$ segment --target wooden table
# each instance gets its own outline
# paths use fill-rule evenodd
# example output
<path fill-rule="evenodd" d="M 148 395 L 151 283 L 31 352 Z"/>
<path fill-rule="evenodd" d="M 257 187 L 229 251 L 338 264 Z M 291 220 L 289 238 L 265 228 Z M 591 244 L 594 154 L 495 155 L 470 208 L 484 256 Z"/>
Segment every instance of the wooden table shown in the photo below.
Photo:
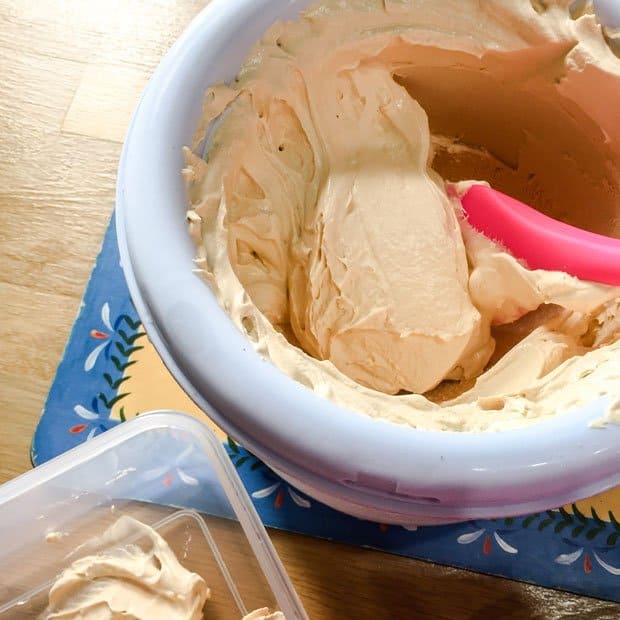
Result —
<path fill-rule="evenodd" d="M 0 377 L 0 483 L 30 468 L 29 447 L 35 425 L 66 341 L 113 206 L 116 169 L 125 128 L 142 89 L 158 61 L 195 14 L 204 6 L 206 0 L 0 0 L 0 266 L 1 270 Z M 485 620 L 495 618 L 620 618 L 620 608 L 613 604 L 362 549 L 274 531 L 274 541 L 311 618 L 323 619 L 384 618 L 461 618 Z"/>

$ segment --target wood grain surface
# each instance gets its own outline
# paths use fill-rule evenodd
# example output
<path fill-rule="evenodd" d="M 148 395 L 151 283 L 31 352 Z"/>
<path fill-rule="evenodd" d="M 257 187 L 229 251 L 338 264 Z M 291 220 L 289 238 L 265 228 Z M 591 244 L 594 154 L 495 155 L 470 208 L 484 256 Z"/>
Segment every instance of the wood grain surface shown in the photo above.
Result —
<path fill-rule="evenodd" d="M 30 468 L 29 451 L 32 434 L 79 306 L 80 300 L 114 204 L 115 175 L 124 132 L 143 86 L 164 53 L 196 13 L 205 5 L 205 0 L 0 0 L 0 421 L 0 483 Z M 312 619 L 440 618 L 445 619 L 558 619 L 562 618 L 601 619 L 620 617 L 620 607 L 613 604 L 354 547 L 273 531 L 274 542 Z"/>

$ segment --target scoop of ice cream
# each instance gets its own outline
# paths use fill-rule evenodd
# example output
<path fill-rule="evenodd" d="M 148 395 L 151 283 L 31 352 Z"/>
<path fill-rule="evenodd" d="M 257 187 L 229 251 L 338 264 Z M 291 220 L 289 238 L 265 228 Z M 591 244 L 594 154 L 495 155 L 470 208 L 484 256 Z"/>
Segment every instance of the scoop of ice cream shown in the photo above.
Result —
<path fill-rule="evenodd" d="M 179 562 L 167 543 L 155 530 L 132 518 L 123 516 L 104 533 L 98 543 L 110 546 L 108 550 L 78 559 L 62 572 L 50 590 L 48 607 L 42 616 L 44 620 L 60 619 L 109 620 L 117 619 L 152 620 L 165 620 L 176 619 L 197 620 L 202 617 L 202 609 L 210 593 L 202 577 L 185 569 Z M 136 534 L 148 542 L 144 545 L 119 543 Z"/>
<path fill-rule="evenodd" d="M 440 181 L 427 169 L 430 155 L 430 135 L 426 113 L 383 67 L 364 66 L 326 75 L 323 93 L 341 93 L 329 101 L 317 100 L 316 106 L 330 106 L 330 112 L 317 117 L 317 129 L 323 138 L 322 172 L 329 179 L 319 189 L 311 230 L 303 235 L 302 242 L 310 254 L 300 269 L 304 274 L 290 283 L 292 329 L 304 349 L 320 359 L 329 359 L 338 369 L 360 383 L 389 394 L 404 390 L 421 393 L 435 386 L 448 375 L 468 348 L 484 348 L 473 372 L 480 371 L 493 349 L 488 330 L 481 327 L 481 316 L 469 297 L 467 259 L 455 213 Z"/>

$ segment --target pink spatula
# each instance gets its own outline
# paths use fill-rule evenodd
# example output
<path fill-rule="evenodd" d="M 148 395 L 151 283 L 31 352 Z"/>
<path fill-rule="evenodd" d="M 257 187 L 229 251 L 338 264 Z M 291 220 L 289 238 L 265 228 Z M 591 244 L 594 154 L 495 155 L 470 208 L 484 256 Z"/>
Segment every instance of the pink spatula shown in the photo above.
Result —
<path fill-rule="evenodd" d="M 516 200 L 498 191 L 483 185 L 473 185 L 461 198 L 463 209 L 471 226 L 489 238 L 500 243 L 516 257 L 525 261 L 529 268 L 561 271 L 585 280 L 620 286 L 620 240 L 589 232 L 555 220 Z"/>

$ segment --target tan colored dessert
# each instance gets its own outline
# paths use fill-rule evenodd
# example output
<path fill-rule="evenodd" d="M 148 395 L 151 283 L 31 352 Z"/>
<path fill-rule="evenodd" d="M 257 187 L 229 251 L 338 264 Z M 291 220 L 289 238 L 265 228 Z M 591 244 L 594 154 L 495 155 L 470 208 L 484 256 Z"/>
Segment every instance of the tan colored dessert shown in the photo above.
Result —
<path fill-rule="evenodd" d="M 153 528 L 128 516 L 122 516 L 96 541 L 97 545 L 109 547 L 105 551 L 78 559 L 62 572 L 50 590 L 48 606 L 40 620 L 64 619 L 99 620 L 198 620 L 203 618 L 203 607 L 212 594 L 200 575 L 189 571 L 182 566 L 167 543 Z M 267 607 L 248 613 L 242 620 L 286 620 L 281 612 L 270 613 Z M 132 537 L 139 537 L 148 541 L 147 545 L 120 544 Z"/>
<path fill-rule="evenodd" d="M 285 620 L 285 616 L 280 611 L 272 612 L 267 608 L 262 608 L 252 611 L 244 617 L 243 620 Z"/>
<path fill-rule="evenodd" d="M 42 617 L 46 620 L 59 619 L 80 619 L 99 620 L 129 618 L 137 620 L 199 620 L 202 616 L 202 609 L 210 593 L 203 578 L 187 570 L 181 565 L 165 540 L 152 528 L 130 517 L 123 516 L 104 533 L 99 542 L 103 545 L 111 545 L 108 551 L 80 558 L 63 571 L 50 590 L 48 607 Z M 119 542 L 133 535 L 137 535 L 149 541 L 147 547 L 131 544 L 119 546 Z"/>
<path fill-rule="evenodd" d="M 296 22 L 275 24 L 262 38 L 231 85 L 220 85 L 208 90 L 200 135 L 217 118 L 206 162 L 186 149 L 190 231 L 198 249 L 197 267 L 234 321 L 268 360 L 321 396 L 360 413 L 431 430 L 499 430 L 523 426 L 602 398 L 611 421 L 620 418 L 620 289 L 578 280 L 563 273 L 529 269 L 498 245 L 472 230 L 463 217 L 458 194 L 467 184 L 451 189 L 446 183 L 476 178 L 575 225 L 620 237 L 620 60 L 608 45 L 618 34 L 603 32 L 591 12 L 570 15 L 568 2 L 446 0 L 329 0 L 313 6 Z"/>

